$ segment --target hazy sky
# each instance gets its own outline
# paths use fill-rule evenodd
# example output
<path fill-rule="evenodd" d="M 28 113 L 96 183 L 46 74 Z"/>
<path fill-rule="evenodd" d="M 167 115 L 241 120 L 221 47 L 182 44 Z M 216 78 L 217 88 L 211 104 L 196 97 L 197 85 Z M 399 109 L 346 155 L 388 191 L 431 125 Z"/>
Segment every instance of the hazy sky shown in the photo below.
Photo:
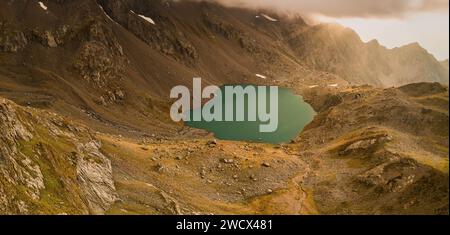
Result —
<path fill-rule="evenodd" d="M 449 0 L 208 0 L 211 1 L 218 1 L 225 5 L 255 8 L 265 8 L 274 9 L 284 12 L 295 12 L 316 20 L 330 22 L 336 22 L 348 27 L 352 28 L 358 32 L 364 41 L 368 41 L 372 39 L 377 39 L 382 44 L 390 48 L 400 46 L 414 42 L 418 42 L 425 48 L 440 60 L 449 58 Z"/>
<path fill-rule="evenodd" d="M 449 16 L 448 12 L 434 13 L 430 12 L 414 13 L 404 18 L 336 18 L 320 16 L 315 17 L 319 20 L 327 22 L 336 22 L 351 28 L 358 32 L 358 33 L 364 41 L 369 41 L 376 38 L 381 44 L 389 48 L 397 47 L 414 42 L 417 42 L 435 56 L 439 60 L 449 59 Z"/>

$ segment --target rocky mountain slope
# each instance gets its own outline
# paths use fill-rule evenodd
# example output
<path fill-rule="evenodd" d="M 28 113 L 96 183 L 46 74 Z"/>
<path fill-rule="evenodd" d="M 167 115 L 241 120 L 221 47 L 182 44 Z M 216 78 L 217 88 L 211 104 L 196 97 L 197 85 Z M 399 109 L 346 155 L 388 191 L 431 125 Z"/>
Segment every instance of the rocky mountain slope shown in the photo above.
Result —
<path fill-rule="evenodd" d="M 440 63 L 417 44 L 389 50 L 375 42 L 363 43 L 354 31 L 335 25 L 308 25 L 299 17 L 285 17 L 264 9 L 259 11 L 224 7 L 216 4 L 203 2 L 156 0 L 49 0 L 43 1 L 21 0 L 0 1 L 0 98 L 0 171 L 0 214 L 344 214 L 448 214 L 448 64 Z M 169 118 L 169 90 L 176 85 L 191 85 L 192 77 L 202 77 L 204 83 L 217 85 L 231 83 L 275 84 L 293 89 L 311 103 L 318 113 L 313 123 L 292 143 L 281 146 L 213 140 L 211 135 L 173 123 Z"/>
<path fill-rule="evenodd" d="M 106 0 L 46 1 L 14 0 L 0 2 L 0 49 L 0 94 L 19 103 L 44 108 L 49 108 L 63 114 L 94 122 L 104 129 L 110 129 L 111 125 L 138 130 L 160 127 L 164 131 L 170 128 L 165 111 L 169 90 L 176 85 L 190 85 L 193 76 L 201 76 L 206 84 L 218 84 L 242 82 L 272 82 L 280 80 L 315 84 L 346 83 L 385 86 L 402 85 L 413 82 L 439 82 L 448 84 L 448 70 L 418 45 L 413 45 L 391 50 L 386 49 L 375 42 L 364 44 L 353 31 L 334 25 L 309 26 L 299 16 L 288 18 L 270 12 L 228 8 L 212 3 L 201 2 L 156 0 L 152 1 L 128 0 L 110 1 Z M 330 77 L 335 81 L 322 81 L 323 76 Z M 263 74 L 267 79 L 257 78 L 255 74 Z"/>
<path fill-rule="evenodd" d="M 108 157 L 101 152 L 101 144 L 87 128 L 75 124 L 53 113 L 40 111 L 30 108 L 20 107 L 10 101 L 0 98 L 0 127 L 2 134 L 0 141 L 0 214 L 90 214 L 102 214 L 117 199 L 113 180 L 111 163 Z"/>
<path fill-rule="evenodd" d="M 207 133 L 189 131 L 176 138 L 163 138 L 159 136 L 144 136 L 137 138 L 97 132 L 47 111 L 21 107 L 2 98 L 0 113 L 2 129 L 0 190 L 2 194 L 2 214 L 87 214 L 335 214 L 448 214 L 448 89 L 438 84 L 423 83 L 410 85 L 396 89 L 380 89 L 369 87 L 355 87 L 342 90 L 325 90 L 317 88 L 302 93 L 318 111 L 317 117 L 300 136 L 288 144 L 277 145 L 213 140 Z"/>
<path fill-rule="evenodd" d="M 350 214 L 366 213 L 375 214 L 444 214 L 448 213 L 448 110 L 448 89 L 437 83 L 418 83 L 394 89 L 374 89 L 370 87 L 356 87 L 325 95 L 323 99 L 315 98 L 321 91 L 312 91 L 304 96 L 309 97 L 316 109 L 321 111 L 315 119 L 296 141 L 302 156 L 310 160 L 315 167 L 317 176 L 306 184 L 315 189 L 315 200 L 322 212 Z"/>

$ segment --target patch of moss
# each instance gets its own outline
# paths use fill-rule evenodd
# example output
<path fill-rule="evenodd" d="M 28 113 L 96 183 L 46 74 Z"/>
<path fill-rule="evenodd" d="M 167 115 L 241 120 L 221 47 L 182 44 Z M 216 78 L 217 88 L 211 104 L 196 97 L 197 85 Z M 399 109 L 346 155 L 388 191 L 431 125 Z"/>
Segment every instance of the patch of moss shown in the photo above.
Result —
<path fill-rule="evenodd" d="M 70 214 L 79 214 L 83 213 L 84 204 L 79 196 L 81 191 L 76 184 L 76 168 L 70 163 L 69 158 L 71 151 L 74 151 L 73 143 L 69 140 L 62 138 L 57 139 L 49 135 L 42 126 L 37 126 L 34 134 L 34 138 L 29 141 L 21 141 L 19 144 L 19 151 L 31 159 L 39 166 L 43 177 L 45 188 L 41 190 L 40 199 L 36 201 L 26 197 L 22 198 L 31 206 L 30 212 L 40 214 L 59 214 L 63 213 Z M 17 188 L 19 194 L 25 194 Z M 41 155 L 36 154 L 40 151 Z"/>

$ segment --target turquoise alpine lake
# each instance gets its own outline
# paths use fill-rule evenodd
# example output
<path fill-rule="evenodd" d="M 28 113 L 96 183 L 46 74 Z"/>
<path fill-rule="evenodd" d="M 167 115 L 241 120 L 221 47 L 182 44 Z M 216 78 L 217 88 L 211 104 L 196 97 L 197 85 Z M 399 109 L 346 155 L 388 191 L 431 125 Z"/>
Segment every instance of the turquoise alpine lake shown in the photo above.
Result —
<path fill-rule="evenodd" d="M 233 105 L 234 117 L 242 111 L 237 109 L 237 102 L 244 102 L 245 106 L 244 110 L 245 121 L 215 121 L 207 122 L 202 117 L 202 121 L 192 121 L 192 118 L 195 112 L 201 112 L 201 108 L 192 110 L 187 114 L 191 117 L 191 121 L 186 121 L 186 125 L 194 128 L 201 129 L 214 133 L 216 138 L 224 140 L 229 140 L 259 142 L 278 144 L 288 142 L 295 138 L 313 119 L 316 113 L 312 107 L 304 101 L 302 97 L 294 94 L 290 89 L 282 88 L 278 88 L 278 127 L 276 131 L 268 133 L 260 132 L 260 125 L 270 123 L 268 122 L 261 122 L 258 117 L 256 121 L 248 121 L 248 108 L 252 105 L 258 106 L 258 95 L 256 95 L 256 100 L 249 100 L 248 96 L 244 96 L 244 99 L 238 101 L 236 96 L 232 102 L 225 102 L 225 98 L 223 98 L 222 112 L 223 116 L 222 120 L 225 120 L 225 111 L 227 105 Z M 258 94 L 258 87 L 253 85 L 226 85 L 229 86 L 241 86 L 245 88 L 249 86 L 253 86 Z M 270 110 L 269 95 L 267 95 L 267 110 Z M 270 94 L 270 88 L 266 86 L 266 93 Z M 225 85 L 220 89 L 225 95 Z M 205 105 L 210 102 L 214 102 L 214 98 Z"/>

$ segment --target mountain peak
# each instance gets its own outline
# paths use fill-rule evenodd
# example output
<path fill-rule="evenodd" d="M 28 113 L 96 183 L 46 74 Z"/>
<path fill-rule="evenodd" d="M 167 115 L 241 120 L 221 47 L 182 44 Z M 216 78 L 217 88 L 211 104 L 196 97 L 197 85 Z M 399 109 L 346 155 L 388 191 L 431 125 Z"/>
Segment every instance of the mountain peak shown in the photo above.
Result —
<path fill-rule="evenodd" d="M 418 48 L 423 49 L 423 47 L 417 42 L 414 42 L 407 44 L 402 47 L 409 48 Z"/>
<path fill-rule="evenodd" d="M 380 44 L 378 40 L 377 39 L 373 39 L 368 42 L 366 43 L 368 44 L 378 46 L 380 46 Z"/>

